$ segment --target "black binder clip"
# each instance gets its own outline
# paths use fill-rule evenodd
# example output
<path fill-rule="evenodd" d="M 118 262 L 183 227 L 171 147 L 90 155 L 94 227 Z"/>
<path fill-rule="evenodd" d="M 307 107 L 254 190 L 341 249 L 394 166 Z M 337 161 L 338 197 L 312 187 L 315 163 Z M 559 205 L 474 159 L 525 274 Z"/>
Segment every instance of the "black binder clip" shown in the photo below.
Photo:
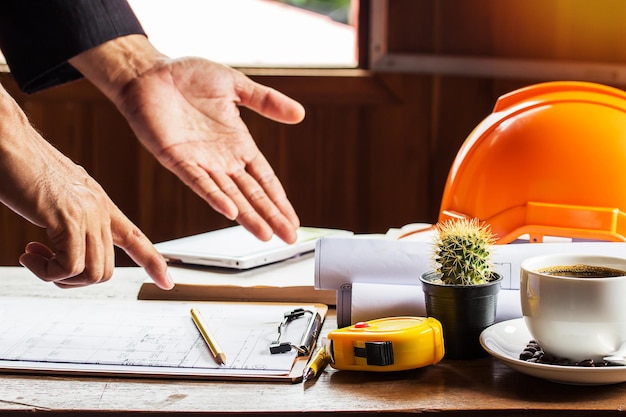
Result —
<path fill-rule="evenodd" d="M 278 327 L 278 331 L 276 340 L 272 341 L 269 348 L 271 354 L 285 353 L 290 351 L 292 348 L 297 350 L 299 356 L 306 356 L 310 354 L 313 349 L 321 328 L 322 321 L 319 313 L 301 308 L 298 308 L 284 313 L 284 317 Z M 305 316 L 309 316 L 309 321 L 299 344 L 297 345 L 287 341 L 280 341 L 288 324 Z"/>

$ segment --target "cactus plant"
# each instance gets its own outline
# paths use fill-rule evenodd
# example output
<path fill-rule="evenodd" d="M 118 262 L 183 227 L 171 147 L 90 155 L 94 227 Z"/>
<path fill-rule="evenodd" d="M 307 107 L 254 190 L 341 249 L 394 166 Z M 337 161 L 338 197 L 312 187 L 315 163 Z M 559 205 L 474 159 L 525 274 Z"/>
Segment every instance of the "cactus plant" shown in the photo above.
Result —
<path fill-rule="evenodd" d="M 479 341 L 480 332 L 495 322 L 498 296 L 502 275 L 492 270 L 491 259 L 491 246 L 496 242 L 489 226 L 476 219 L 460 219 L 441 222 L 436 225 L 435 245 L 433 252 L 434 263 L 438 265 L 436 270 L 423 273 L 420 278 L 424 294 L 427 314 L 439 320 L 443 327 L 446 356 L 452 358 L 472 358 L 486 354 Z"/>
<path fill-rule="evenodd" d="M 441 274 L 440 278 L 443 283 L 449 285 L 480 285 L 491 281 L 493 274 L 491 262 L 491 245 L 495 244 L 495 239 L 488 224 L 482 224 L 476 219 L 463 219 L 444 221 L 436 225 L 436 235 L 434 244 L 433 257 L 437 266 L 436 270 Z"/>

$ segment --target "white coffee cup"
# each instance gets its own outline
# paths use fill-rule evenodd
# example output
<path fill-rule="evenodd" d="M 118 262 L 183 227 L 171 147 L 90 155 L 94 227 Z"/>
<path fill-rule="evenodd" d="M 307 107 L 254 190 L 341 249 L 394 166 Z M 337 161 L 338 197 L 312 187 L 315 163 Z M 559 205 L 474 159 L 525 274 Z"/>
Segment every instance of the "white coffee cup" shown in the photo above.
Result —
<path fill-rule="evenodd" d="M 626 342 L 626 259 L 604 256 L 577 254 L 552 254 L 529 258 L 522 262 L 520 272 L 520 295 L 522 311 L 526 324 L 531 335 L 545 351 L 555 357 L 578 361 L 590 359 L 601 361 L 603 357 L 613 354 Z M 587 278 L 560 276 L 545 272 L 547 268 L 574 265 L 584 265 L 609 268 L 625 272 L 616 277 Z"/>

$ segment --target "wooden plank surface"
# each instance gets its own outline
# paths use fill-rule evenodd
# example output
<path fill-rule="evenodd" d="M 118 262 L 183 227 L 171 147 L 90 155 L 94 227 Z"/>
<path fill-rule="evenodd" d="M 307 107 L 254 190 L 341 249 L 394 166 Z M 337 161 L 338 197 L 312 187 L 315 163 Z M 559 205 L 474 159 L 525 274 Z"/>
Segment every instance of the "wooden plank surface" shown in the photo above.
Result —
<path fill-rule="evenodd" d="M 341 412 L 352 415 L 387 414 L 395 416 L 431 412 L 441 416 L 492 416 L 616 415 L 626 408 L 626 384 L 587 387 L 558 384 L 521 374 L 488 357 L 472 360 L 445 360 L 436 365 L 410 371 L 391 373 L 374 373 L 339 371 L 327 368 L 316 381 L 305 384 L 218 382 L 116 378 L 65 377 L 24 375 L 0 375 L 0 414 L 5 415 L 32 415 L 32 411 L 49 412 L 53 415 L 91 415 L 96 412 L 108 415 L 177 415 L 190 414 L 217 415 L 227 413 L 253 414 L 257 416 L 304 414 L 315 416 Z M 0 271 L 3 285 L 2 297 L 27 295 L 43 297 L 134 298 L 146 275 L 141 269 L 120 267 L 111 281 L 96 286 L 71 290 L 62 290 L 38 280 L 23 268 L 3 267 Z M 325 324 L 325 333 L 333 328 L 335 324 L 331 315 Z"/>

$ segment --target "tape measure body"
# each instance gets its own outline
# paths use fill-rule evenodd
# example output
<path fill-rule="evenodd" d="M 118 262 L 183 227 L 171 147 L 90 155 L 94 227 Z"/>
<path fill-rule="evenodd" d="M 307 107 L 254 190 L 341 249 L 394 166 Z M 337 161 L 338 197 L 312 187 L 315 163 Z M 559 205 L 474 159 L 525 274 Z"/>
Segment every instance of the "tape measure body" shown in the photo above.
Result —
<path fill-rule="evenodd" d="M 331 331 L 327 337 L 327 351 L 331 353 L 330 363 L 333 368 L 343 370 L 358 370 L 382 372 L 414 369 L 437 363 L 443 358 L 444 350 L 442 328 L 440 322 L 434 318 L 414 317 L 388 317 L 386 318 L 357 323 L 351 326 Z"/>

